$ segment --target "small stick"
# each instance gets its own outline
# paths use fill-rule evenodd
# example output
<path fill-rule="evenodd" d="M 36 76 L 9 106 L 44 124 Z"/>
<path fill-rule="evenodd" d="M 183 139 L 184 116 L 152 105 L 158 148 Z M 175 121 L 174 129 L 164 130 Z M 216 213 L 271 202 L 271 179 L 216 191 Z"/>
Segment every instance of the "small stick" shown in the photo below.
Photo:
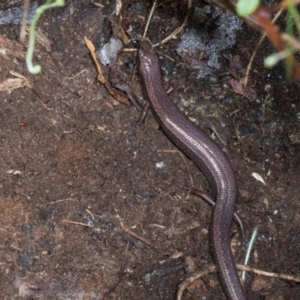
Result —
<path fill-rule="evenodd" d="M 188 285 L 192 283 L 197 279 L 202 277 L 217 270 L 217 267 L 214 265 L 209 265 L 205 270 L 201 271 L 197 271 L 183 281 L 179 286 L 177 293 L 176 300 L 181 300 L 184 291 L 188 286 Z M 284 274 L 279 274 L 271 272 L 267 272 L 256 268 L 254 268 L 240 264 L 236 264 L 237 269 L 252 272 L 256 274 L 257 274 L 268 277 L 277 278 L 290 281 L 299 282 L 300 284 L 300 278 L 298 277 L 293 276 Z"/>
<path fill-rule="evenodd" d="M 135 238 L 139 240 L 147 245 L 157 251 L 157 249 L 147 240 L 142 237 L 139 236 L 133 232 L 128 228 L 124 227 L 124 226 L 121 220 L 120 219 L 120 223 L 122 230 L 123 228 L 123 231 L 129 234 Z"/>
<path fill-rule="evenodd" d="M 252 65 L 254 58 L 256 55 L 258 50 L 266 36 L 267 36 L 265 32 L 261 37 L 251 57 L 246 70 L 246 73 L 244 85 L 244 89 L 246 90 L 248 82 L 250 70 L 251 70 Z M 282 8 L 275 16 L 272 21 L 273 24 L 277 19 L 278 19 L 281 14 L 283 10 Z"/>
<path fill-rule="evenodd" d="M 64 220 L 66 219 L 62 220 L 62 222 L 67 223 L 79 225 L 87 227 L 93 227 L 93 225 L 89 225 L 84 223 L 68 220 Z"/>
<path fill-rule="evenodd" d="M 148 17 L 148 18 L 145 28 L 143 35 L 143 37 L 144 39 L 148 30 L 148 28 L 152 18 L 154 10 L 156 6 L 157 0 L 155 0 L 153 3 L 150 13 Z"/>
<path fill-rule="evenodd" d="M 157 45 L 163 44 L 167 42 L 173 38 L 184 29 L 187 24 L 189 15 L 190 15 L 192 4 L 192 0 L 188 0 L 187 11 L 187 13 L 184 21 L 182 25 L 175 30 L 168 36 L 160 42 L 152 46 L 154 47 L 159 46 Z"/>

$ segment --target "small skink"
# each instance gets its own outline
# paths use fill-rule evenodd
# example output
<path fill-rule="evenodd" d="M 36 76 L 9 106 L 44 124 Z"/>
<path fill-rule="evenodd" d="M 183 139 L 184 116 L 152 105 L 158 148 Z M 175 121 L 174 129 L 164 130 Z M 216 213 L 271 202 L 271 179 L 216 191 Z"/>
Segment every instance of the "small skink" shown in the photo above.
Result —
<path fill-rule="evenodd" d="M 237 183 L 231 163 L 216 142 L 207 135 L 187 117 L 183 114 L 171 100 L 165 91 L 162 80 L 159 60 L 157 55 L 150 44 L 147 40 L 142 40 L 140 46 L 138 54 L 139 58 L 139 68 L 150 104 L 151 109 L 162 130 L 173 143 L 196 164 L 203 173 L 211 186 L 213 196 L 216 202 L 213 219 L 213 238 L 214 252 L 218 268 L 228 299 L 235 300 L 246 300 L 245 293 L 238 276 L 230 246 L 230 231 L 237 195 Z"/>

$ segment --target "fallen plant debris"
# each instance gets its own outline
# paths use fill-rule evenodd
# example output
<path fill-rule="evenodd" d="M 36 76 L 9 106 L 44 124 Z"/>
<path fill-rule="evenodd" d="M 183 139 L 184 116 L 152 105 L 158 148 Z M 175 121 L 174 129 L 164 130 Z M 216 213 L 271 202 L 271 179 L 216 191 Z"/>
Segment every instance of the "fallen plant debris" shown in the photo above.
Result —
<path fill-rule="evenodd" d="M 290 6 L 299 4 L 300 2 L 299 0 L 284 0 L 277 4 L 270 6 L 259 5 L 257 9 L 252 13 L 248 16 L 244 17 L 244 19 L 248 24 L 256 29 L 259 29 L 266 33 L 269 39 L 276 49 L 280 52 L 290 50 L 290 46 L 293 43 L 287 43 L 286 33 L 280 32 L 278 26 L 272 23 L 273 14 L 283 9 L 286 9 Z M 292 69 L 292 77 L 297 80 L 300 80 L 300 66 L 294 56 L 292 52 L 284 58 L 287 66 Z M 235 5 L 232 1 L 228 0 L 213 0 L 212 2 L 233 12 L 236 13 Z"/>

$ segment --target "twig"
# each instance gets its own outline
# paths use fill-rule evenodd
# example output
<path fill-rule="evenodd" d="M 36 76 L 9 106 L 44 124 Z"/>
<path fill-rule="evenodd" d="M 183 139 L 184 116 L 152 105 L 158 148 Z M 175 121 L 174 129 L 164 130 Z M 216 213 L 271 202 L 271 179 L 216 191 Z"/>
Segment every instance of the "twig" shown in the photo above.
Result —
<path fill-rule="evenodd" d="M 197 271 L 195 272 L 181 283 L 179 286 L 177 294 L 176 300 L 181 300 L 184 291 L 187 287 L 188 285 L 192 283 L 196 280 L 210 273 L 215 272 L 218 268 L 214 265 L 210 265 L 212 266 L 208 266 L 205 270 L 201 271 Z M 268 277 L 277 278 L 290 281 L 299 282 L 300 284 L 300 278 L 294 276 L 283 274 L 279 274 L 271 272 L 267 272 L 256 268 L 254 268 L 240 264 L 236 264 L 237 269 L 252 272 L 256 274 Z"/>
<path fill-rule="evenodd" d="M 151 10 L 149 14 L 147 22 L 144 30 L 143 37 L 144 39 L 148 30 L 149 25 L 153 15 L 154 10 L 156 6 L 157 0 L 155 0 L 153 3 Z"/>
<path fill-rule="evenodd" d="M 20 41 L 24 43 L 25 42 L 26 30 L 26 25 L 28 16 L 29 6 L 29 0 L 24 0 L 23 13 L 21 24 L 20 35 Z"/>
<path fill-rule="evenodd" d="M 87 227 L 93 227 L 93 225 L 91 225 L 80 222 L 73 221 L 67 220 L 63 219 L 65 220 L 62 220 L 63 223 L 67 223 L 79 225 Z"/>
<path fill-rule="evenodd" d="M 197 279 L 206 275 L 210 273 L 215 272 L 217 268 L 215 265 L 212 265 L 208 267 L 203 271 L 198 271 L 194 272 L 191 276 L 184 280 L 179 286 L 176 298 L 176 300 L 181 300 L 184 290 L 192 283 Z"/>
<path fill-rule="evenodd" d="M 267 36 L 265 32 L 261 37 L 250 59 L 246 70 L 244 86 L 244 90 L 246 90 L 248 82 L 249 76 L 250 71 L 252 66 L 253 61 L 256 55 L 258 50 L 266 36 Z M 283 9 L 281 9 L 275 16 L 272 21 L 272 23 L 276 22 L 276 21 L 282 13 Z"/>
<path fill-rule="evenodd" d="M 98 73 L 98 79 L 106 88 L 110 95 L 111 95 L 120 102 L 124 104 L 129 105 L 130 103 L 126 97 L 121 94 L 115 89 L 111 86 L 111 85 L 106 79 L 103 74 L 100 64 L 99 64 L 95 54 L 96 49 L 93 43 L 86 37 L 84 37 L 84 42 L 85 40 L 86 45 L 89 50 L 97 69 Z"/>
<path fill-rule="evenodd" d="M 76 198 L 64 198 L 66 199 L 55 200 L 57 201 L 48 202 L 47 205 L 57 203 L 66 201 L 77 200 Z"/>
<path fill-rule="evenodd" d="M 168 36 L 160 42 L 152 46 L 154 47 L 159 46 L 157 45 L 163 44 L 167 42 L 171 39 L 173 38 L 183 30 L 187 24 L 189 15 L 190 15 L 192 4 L 192 0 L 188 0 L 187 11 L 187 13 L 184 21 L 182 25 L 175 30 Z"/>
<path fill-rule="evenodd" d="M 90 210 L 86 209 L 86 211 L 89 215 L 90 214 L 91 217 L 94 221 L 95 218 L 93 214 Z"/>
<path fill-rule="evenodd" d="M 123 230 L 125 232 L 129 234 L 135 238 L 139 240 L 147 245 L 153 249 L 157 251 L 158 251 L 150 242 L 142 237 L 141 237 L 130 230 L 129 228 L 125 227 L 124 226 L 121 220 L 119 220 L 120 222 L 121 227 Z"/>

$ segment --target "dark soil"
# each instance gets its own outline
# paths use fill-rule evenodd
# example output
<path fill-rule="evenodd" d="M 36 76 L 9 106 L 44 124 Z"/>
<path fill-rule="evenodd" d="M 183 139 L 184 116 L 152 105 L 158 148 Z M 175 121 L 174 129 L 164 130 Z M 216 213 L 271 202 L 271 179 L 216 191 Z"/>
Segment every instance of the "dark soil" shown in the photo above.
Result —
<path fill-rule="evenodd" d="M 209 193 L 209 186 L 204 177 L 194 164 L 183 156 L 159 129 L 152 115 L 148 115 L 144 124 L 136 125 L 139 115 L 134 108 L 119 104 L 97 80 L 97 71 L 84 42 L 84 36 L 89 37 L 98 48 L 118 33 L 115 24 L 115 1 L 98 1 L 102 7 L 98 7 L 88 0 L 67 1 L 65 7 L 47 11 L 37 25 L 51 43 L 51 51 L 37 43 L 34 61 L 42 65 L 42 73 L 37 76 L 29 75 L 23 59 L 13 53 L 0 54 L 1 83 L 18 74 L 28 81 L 28 85 L 17 89 L 2 89 L 0 105 L 0 209 L 0 295 L 4 299 L 175 299 L 179 284 L 198 270 L 204 270 L 214 262 L 211 241 L 212 208 L 188 192 L 191 185 Z M 285 81 L 284 66 L 278 66 L 271 70 L 263 69 L 263 58 L 274 51 L 266 40 L 260 48 L 250 74 L 250 86 L 255 96 L 247 98 L 235 93 L 229 81 L 242 78 L 249 59 L 261 35 L 244 24 L 237 36 L 235 45 L 219 53 L 221 67 L 200 79 L 195 64 L 205 65 L 207 57 L 199 52 L 193 56 L 176 53 L 181 36 L 157 48 L 164 66 L 172 59 L 170 70 L 164 77 L 166 88 L 173 87 L 172 98 L 184 112 L 219 143 L 227 153 L 234 167 L 239 186 L 239 197 L 236 209 L 245 223 L 247 240 L 243 241 L 235 223 L 232 227 L 232 245 L 236 261 L 243 263 L 248 241 L 254 228 L 258 225 L 258 237 L 254 245 L 249 265 L 266 271 L 300 277 L 299 251 L 300 247 L 300 170 L 300 122 L 299 83 Z M 300 287 L 299 283 L 247 273 L 245 287 L 249 299 L 299 299 Z M 184 3 L 173 1 L 161 1 L 156 10 L 147 36 L 153 43 L 161 40 L 181 24 L 185 16 Z M 142 36 L 152 1 L 123 1 L 123 23 L 132 38 Z M 183 299 L 226 299 L 217 273 L 211 273 L 191 283 L 183 295 Z M 134 52 L 121 52 L 118 61 L 118 73 L 141 99 L 141 80 L 136 68 L 136 56 Z M 0 25 L 0 34 L 25 51 L 19 40 L 20 25 Z M 211 25 L 203 27 L 192 14 L 187 30 L 212 32 L 216 25 L 206 16 Z M 200 1 L 193 5 L 193 12 L 209 4 Z M 265 186 L 251 175 L 257 172 L 265 181 Z M 1 11 L 10 8 L 8 4 L 1 4 Z M 136 47 L 136 41 L 132 41 L 127 47 Z"/>

